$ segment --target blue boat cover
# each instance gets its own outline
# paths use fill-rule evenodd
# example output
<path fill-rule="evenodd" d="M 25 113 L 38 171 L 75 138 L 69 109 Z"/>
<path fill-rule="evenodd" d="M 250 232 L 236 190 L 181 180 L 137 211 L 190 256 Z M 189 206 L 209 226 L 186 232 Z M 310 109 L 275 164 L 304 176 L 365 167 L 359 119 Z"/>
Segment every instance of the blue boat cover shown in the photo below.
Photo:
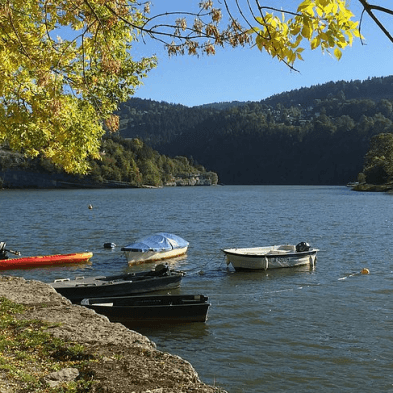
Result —
<path fill-rule="evenodd" d="M 168 251 L 173 249 L 182 248 L 188 246 L 189 244 L 187 241 L 176 235 L 168 233 L 157 233 L 140 239 L 134 243 L 122 248 L 121 250 L 124 251 L 144 252 L 151 251 Z"/>

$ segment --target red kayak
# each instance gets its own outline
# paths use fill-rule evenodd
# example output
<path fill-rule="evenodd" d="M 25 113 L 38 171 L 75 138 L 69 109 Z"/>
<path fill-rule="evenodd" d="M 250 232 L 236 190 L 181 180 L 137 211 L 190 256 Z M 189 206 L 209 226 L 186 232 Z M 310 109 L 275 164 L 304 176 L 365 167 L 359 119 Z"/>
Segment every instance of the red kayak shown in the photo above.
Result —
<path fill-rule="evenodd" d="M 5 259 L 3 260 L 0 259 L 0 270 L 12 269 L 37 267 L 55 265 L 65 264 L 72 263 L 81 263 L 88 262 L 93 255 L 93 252 L 86 252 L 82 253 L 62 254 L 57 255 L 39 256 L 26 257 Z"/>

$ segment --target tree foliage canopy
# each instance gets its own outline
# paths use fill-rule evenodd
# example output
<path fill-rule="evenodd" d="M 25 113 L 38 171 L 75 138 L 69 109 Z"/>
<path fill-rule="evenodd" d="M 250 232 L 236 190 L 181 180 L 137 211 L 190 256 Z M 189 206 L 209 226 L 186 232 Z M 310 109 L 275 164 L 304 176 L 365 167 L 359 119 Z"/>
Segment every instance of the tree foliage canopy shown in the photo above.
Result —
<path fill-rule="evenodd" d="M 389 182 L 391 183 L 393 179 L 393 133 L 382 133 L 377 135 L 376 135 L 371 139 L 370 148 L 365 157 L 363 172 L 366 183 L 380 185 Z"/>
<path fill-rule="evenodd" d="M 149 2 L 140 3 L 136 0 L 3 0 L 0 4 L 0 69 L 2 77 L 0 81 L 0 143 L 6 143 L 11 149 L 23 152 L 30 156 L 43 155 L 67 171 L 85 173 L 88 169 L 88 157 L 98 157 L 103 130 L 117 130 L 119 119 L 113 115 L 119 103 L 130 98 L 145 76 L 157 64 L 154 55 L 136 60 L 132 57 L 132 45 L 136 40 L 149 37 L 162 42 L 167 48 L 169 54 L 214 54 L 217 46 L 235 46 L 252 44 L 291 67 L 300 60 L 307 41 L 312 49 L 320 48 L 340 59 L 342 49 L 351 44 L 354 38 L 361 37 L 358 26 L 346 0 L 303 0 L 293 9 L 283 10 L 260 5 L 259 0 L 249 0 L 241 6 L 239 0 L 202 0 L 195 12 L 182 11 L 151 15 Z M 358 1 L 389 38 L 389 33 L 379 22 L 374 12 L 393 13 L 388 9 L 372 5 L 364 0 Z M 215 3 L 222 4 L 222 9 L 215 7 Z"/>
<path fill-rule="evenodd" d="M 134 61 L 131 55 L 131 45 L 138 35 L 137 27 L 143 24 L 145 15 L 131 2 L 90 0 L 60 1 L 15 0 L 0 2 L 0 68 L 2 77 L 0 81 L 0 142 L 6 141 L 12 149 L 23 151 L 32 157 L 41 153 L 69 171 L 85 172 L 87 168 L 86 158 L 91 155 L 97 157 L 104 124 L 110 129 L 116 129 L 118 119 L 112 115 L 118 103 L 130 97 L 145 75 L 156 64 L 153 57 Z M 121 21 L 126 15 L 128 23 Z"/>

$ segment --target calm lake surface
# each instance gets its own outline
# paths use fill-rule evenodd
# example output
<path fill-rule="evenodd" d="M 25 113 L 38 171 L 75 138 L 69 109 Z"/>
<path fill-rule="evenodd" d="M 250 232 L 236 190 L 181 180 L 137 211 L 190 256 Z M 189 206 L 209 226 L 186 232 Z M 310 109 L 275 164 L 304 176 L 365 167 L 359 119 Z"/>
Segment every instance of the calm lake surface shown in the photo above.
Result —
<path fill-rule="evenodd" d="M 75 252 L 87 250 L 94 253 L 91 264 L 74 266 L 7 271 L 3 273 L 48 282 L 56 278 L 120 273 L 131 271 L 120 248 L 147 234 L 163 230 L 177 234 L 191 242 L 187 257 L 170 263 L 171 267 L 187 271 L 178 293 L 206 294 L 211 304 L 207 323 L 157 329 L 138 330 L 155 342 L 160 350 L 181 356 L 192 364 L 204 382 L 221 387 L 231 393 L 252 392 L 393 392 L 393 238 L 393 195 L 378 193 L 358 193 L 342 187 L 254 186 L 224 186 L 156 189 L 96 190 L 5 190 L 0 192 L 1 221 L 0 238 L 9 248 L 19 250 L 24 256 Z M 314 271 L 306 268 L 254 273 L 236 273 L 226 265 L 221 248 L 270 245 L 288 243 L 295 244 L 304 240 L 320 250 Z M 104 242 L 114 242 L 118 246 L 114 250 L 102 248 Z M 364 266 L 371 270 L 369 275 L 359 274 Z M 141 270 L 153 268 L 155 264 L 145 264 Z"/>

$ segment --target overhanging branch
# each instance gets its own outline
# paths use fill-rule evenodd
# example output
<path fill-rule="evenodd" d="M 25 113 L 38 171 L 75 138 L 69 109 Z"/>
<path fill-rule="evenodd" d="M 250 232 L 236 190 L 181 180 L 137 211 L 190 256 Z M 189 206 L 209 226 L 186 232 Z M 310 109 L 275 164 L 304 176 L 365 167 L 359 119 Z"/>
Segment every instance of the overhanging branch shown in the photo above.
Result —
<path fill-rule="evenodd" d="M 381 30 L 389 40 L 393 43 L 393 37 L 390 33 L 381 22 L 375 15 L 373 11 L 379 11 L 386 14 L 393 15 L 393 10 L 383 7 L 376 5 L 370 4 L 365 0 L 359 0 L 363 7 L 365 12 L 368 14 Z"/>

